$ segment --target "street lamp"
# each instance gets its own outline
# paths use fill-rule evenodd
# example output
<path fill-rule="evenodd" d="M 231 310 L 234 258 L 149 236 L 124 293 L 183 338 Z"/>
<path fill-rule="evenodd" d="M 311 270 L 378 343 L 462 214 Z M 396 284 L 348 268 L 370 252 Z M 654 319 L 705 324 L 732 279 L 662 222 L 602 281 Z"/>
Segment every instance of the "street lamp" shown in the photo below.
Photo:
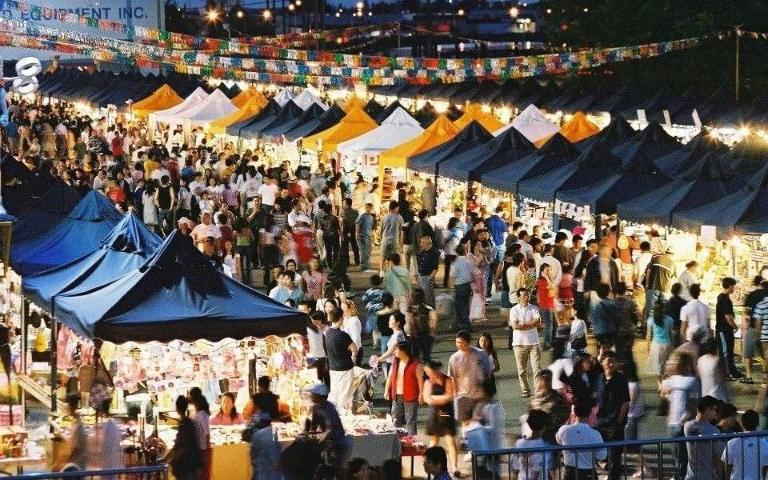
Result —
<path fill-rule="evenodd" d="M 459 16 L 463 16 L 465 13 L 464 9 L 462 8 L 461 8 L 457 11 L 457 15 Z"/>
<path fill-rule="evenodd" d="M 509 13 L 512 18 L 517 18 L 519 14 L 519 9 L 516 7 L 512 7 L 509 9 Z"/>
<path fill-rule="evenodd" d="M 363 8 L 364 7 L 364 3 L 362 1 L 358 1 L 356 4 L 356 8 L 359 10 Z"/>
<path fill-rule="evenodd" d="M 244 17 L 244 13 L 243 10 L 238 10 L 236 13 L 237 18 L 242 19 Z"/>
<path fill-rule="evenodd" d="M 288 6 L 288 10 L 292 12 L 295 10 L 295 5 L 292 3 L 291 2 Z"/>
<path fill-rule="evenodd" d="M 265 10 L 264 10 L 262 14 L 263 18 L 265 21 L 269 21 L 271 19 L 272 15 L 271 11 L 267 9 Z"/>
<path fill-rule="evenodd" d="M 217 21 L 219 16 L 219 12 L 216 10 L 210 10 L 208 11 L 207 12 L 207 18 L 209 22 L 213 22 Z"/>

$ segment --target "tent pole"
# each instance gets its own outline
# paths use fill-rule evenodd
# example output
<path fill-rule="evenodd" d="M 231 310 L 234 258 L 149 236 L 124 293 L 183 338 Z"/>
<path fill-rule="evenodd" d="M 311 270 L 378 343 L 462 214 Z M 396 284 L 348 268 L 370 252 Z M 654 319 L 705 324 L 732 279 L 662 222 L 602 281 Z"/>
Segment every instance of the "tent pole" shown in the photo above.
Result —
<path fill-rule="evenodd" d="M 594 222 L 595 238 L 598 242 L 600 241 L 602 237 L 601 218 L 601 214 L 599 213 L 595 213 L 594 216 Z"/>
<path fill-rule="evenodd" d="M 51 323 L 50 328 L 51 332 L 50 341 L 50 370 L 51 392 L 51 412 L 55 413 L 57 409 L 57 400 L 56 395 L 58 383 L 57 379 L 58 375 L 57 368 L 57 340 L 58 328 L 57 321 L 55 318 L 55 308 L 54 299 L 52 298 L 51 303 L 52 307 L 51 316 Z"/>

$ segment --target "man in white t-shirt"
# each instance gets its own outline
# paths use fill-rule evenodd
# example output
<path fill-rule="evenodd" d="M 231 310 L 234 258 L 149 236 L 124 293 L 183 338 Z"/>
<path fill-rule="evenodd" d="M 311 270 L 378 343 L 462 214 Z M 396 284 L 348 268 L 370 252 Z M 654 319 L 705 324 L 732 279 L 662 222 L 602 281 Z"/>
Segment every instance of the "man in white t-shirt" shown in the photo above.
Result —
<path fill-rule="evenodd" d="M 530 397 L 529 377 L 527 369 L 529 362 L 534 375 L 541 370 L 538 328 L 541 324 L 541 319 L 538 308 L 529 303 L 529 293 L 524 287 L 517 291 L 519 303 L 510 309 L 509 326 L 512 330 L 512 345 L 515 357 L 519 381 L 523 398 Z"/>
<path fill-rule="evenodd" d="M 661 386 L 662 397 L 666 398 L 669 404 L 667 418 L 667 435 L 672 438 L 683 436 L 683 428 L 686 421 L 690 419 L 689 414 L 692 404 L 699 396 L 700 386 L 697 377 L 682 375 L 677 372 L 663 380 Z M 678 443 L 673 445 L 673 454 L 675 462 L 674 471 L 676 479 L 685 479 L 688 457 L 685 443 Z"/>
<path fill-rule="evenodd" d="M 199 244 L 203 242 L 209 237 L 211 237 L 218 240 L 222 235 L 219 226 L 212 223 L 212 213 L 209 211 L 204 211 L 201 215 L 202 222 L 194 227 L 191 233 L 191 235 L 195 243 Z"/>
<path fill-rule="evenodd" d="M 729 440 L 720 460 L 726 465 L 728 477 L 732 480 L 760 480 L 762 477 L 761 473 L 768 467 L 768 439 L 761 437 L 736 438 Z M 758 413 L 752 410 L 747 410 L 741 416 L 740 422 L 745 434 L 757 430 L 760 419 Z"/>
<path fill-rule="evenodd" d="M 557 443 L 565 447 L 572 447 L 603 443 L 602 437 L 598 431 L 590 427 L 587 422 L 591 411 L 591 405 L 583 403 L 578 403 L 573 407 L 579 422 L 560 427 L 555 436 Z M 603 448 L 595 450 L 563 450 L 562 457 L 566 470 L 565 479 L 581 479 L 593 478 L 596 460 L 605 460 L 607 456 L 607 449 Z"/>
<path fill-rule="evenodd" d="M 268 213 L 270 213 L 275 203 L 276 198 L 278 191 L 278 187 L 275 183 L 275 180 L 268 176 L 264 180 L 264 184 L 261 185 L 258 190 L 258 194 L 262 196 L 262 208 Z"/>
<path fill-rule="evenodd" d="M 681 333 L 685 332 L 686 339 L 690 340 L 694 332 L 698 329 L 703 329 L 706 333 L 706 337 L 701 341 L 706 341 L 709 337 L 711 313 L 710 307 L 699 299 L 701 292 L 701 288 L 699 284 L 692 284 L 689 288 L 689 292 L 692 299 L 685 305 L 681 308 L 680 315 L 681 324 L 680 329 Z"/>

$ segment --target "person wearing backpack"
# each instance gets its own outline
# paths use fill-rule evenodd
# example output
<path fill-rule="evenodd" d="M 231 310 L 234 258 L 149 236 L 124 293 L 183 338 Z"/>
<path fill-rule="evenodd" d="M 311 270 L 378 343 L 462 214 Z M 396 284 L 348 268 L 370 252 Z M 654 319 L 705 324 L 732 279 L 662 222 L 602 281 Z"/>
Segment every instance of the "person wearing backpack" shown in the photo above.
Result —
<path fill-rule="evenodd" d="M 410 330 L 413 347 L 413 356 L 420 359 L 424 362 L 431 360 L 432 349 L 436 333 L 438 317 L 436 311 L 429 305 L 425 301 L 425 297 L 424 290 L 417 288 L 412 292 L 410 311 L 413 324 Z"/>

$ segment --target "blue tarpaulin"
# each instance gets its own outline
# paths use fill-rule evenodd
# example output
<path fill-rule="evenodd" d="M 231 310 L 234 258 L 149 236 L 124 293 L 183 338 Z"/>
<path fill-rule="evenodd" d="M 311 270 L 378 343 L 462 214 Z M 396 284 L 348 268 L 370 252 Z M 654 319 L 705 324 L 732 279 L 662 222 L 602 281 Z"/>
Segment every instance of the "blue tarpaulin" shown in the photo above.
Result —
<path fill-rule="evenodd" d="M 270 99 L 266 106 L 255 115 L 252 117 L 242 121 L 229 125 L 226 129 L 226 134 L 233 136 L 239 136 L 243 128 L 255 123 L 262 121 L 268 118 L 273 119 L 278 115 L 281 109 L 280 105 L 273 99 Z"/>
<path fill-rule="evenodd" d="M 120 343 L 130 341 L 154 341 L 167 342 L 175 339 L 189 341 L 201 339 L 216 341 L 227 338 L 237 339 L 252 336 L 285 335 L 306 332 L 307 316 L 260 293 L 228 277 L 214 268 L 205 256 L 194 245 L 190 238 L 174 231 L 141 267 L 100 288 L 81 289 L 77 288 L 57 295 L 54 300 L 56 318 L 80 335 Z"/>
<path fill-rule="evenodd" d="M 519 182 L 528 178 L 536 177 L 568 164 L 579 156 L 580 151 L 564 137 L 560 133 L 556 133 L 542 148 L 527 155 L 515 163 L 513 168 L 501 167 L 482 174 L 482 185 L 510 193 L 517 193 Z"/>
<path fill-rule="evenodd" d="M 507 171 L 517 170 L 518 160 L 535 150 L 534 145 L 517 130 L 513 127 L 508 129 L 498 136 L 489 141 L 457 155 L 452 156 L 439 164 L 439 175 L 460 181 L 478 181 L 484 173 L 501 168 Z"/>
<path fill-rule="evenodd" d="M 10 261 L 11 265 L 16 272 L 23 276 L 31 275 L 64 264 L 93 252 L 98 248 L 101 242 L 120 221 L 124 217 L 104 195 L 92 190 L 81 200 L 64 221 L 60 222 L 52 231 L 12 249 Z"/>
<path fill-rule="evenodd" d="M 52 309 L 51 301 L 55 295 L 67 290 L 87 290 L 109 284 L 124 275 L 140 267 L 162 242 L 161 238 L 153 232 L 134 214 L 129 214 L 124 217 L 103 242 L 100 248 L 91 254 L 55 268 L 23 278 L 23 291 L 26 297 L 51 315 Z"/>
<path fill-rule="evenodd" d="M 581 151 L 585 151 L 598 142 L 603 143 L 609 150 L 617 147 L 629 141 L 638 134 L 624 118 L 620 116 L 614 116 L 608 126 L 596 135 L 593 135 L 575 144 Z"/>
<path fill-rule="evenodd" d="M 408 158 L 407 165 L 409 169 L 414 170 L 431 175 L 439 175 L 440 163 L 452 156 L 457 155 L 484 143 L 489 141 L 495 137 L 476 121 L 472 121 L 452 139 L 412 157 Z"/>

